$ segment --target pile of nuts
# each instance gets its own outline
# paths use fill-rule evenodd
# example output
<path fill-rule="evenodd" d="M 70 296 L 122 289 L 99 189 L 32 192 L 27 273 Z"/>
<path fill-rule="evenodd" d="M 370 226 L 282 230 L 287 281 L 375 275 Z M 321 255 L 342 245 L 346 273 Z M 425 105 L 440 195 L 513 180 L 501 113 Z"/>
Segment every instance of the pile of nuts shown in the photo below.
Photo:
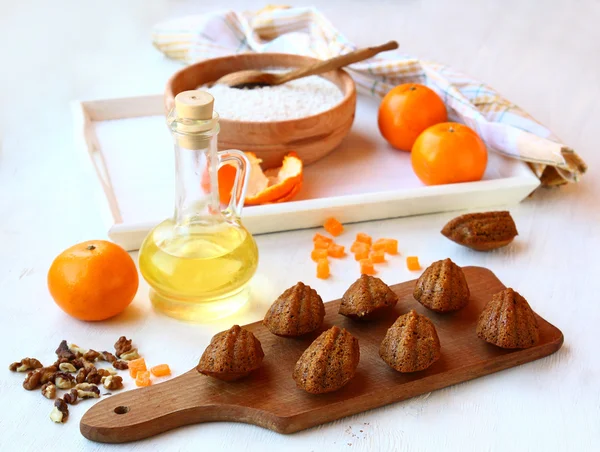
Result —
<path fill-rule="evenodd" d="M 68 419 L 69 413 L 68 405 L 76 404 L 80 399 L 100 398 L 99 384 L 108 390 L 118 390 L 123 388 L 123 378 L 117 375 L 117 370 L 128 370 L 128 361 L 139 358 L 138 350 L 132 346 L 132 341 L 121 335 L 115 344 L 115 355 L 107 351 L 100 352 L 90 349 L 84 349 L 74 344 L 68 344 L 66 340 L 62 341 L 56 350 L 57 359 L 51 366 L 43 366 L 41 362 L 34 358 L 25 358 L 10 365 L 8 370 L 16 372 L 28 372 L 22 386 L 29 391 L 40 389 L 43 396 L 48 399 L 55 399 L 54 406 L 49 418 L 56 423 L 64 423 Z M 102 362 L 110 363 L 113 368 L 99 368 L 93 363 Z M 57 398 L 57 390 L 64 390 L 62 397 Z"/>

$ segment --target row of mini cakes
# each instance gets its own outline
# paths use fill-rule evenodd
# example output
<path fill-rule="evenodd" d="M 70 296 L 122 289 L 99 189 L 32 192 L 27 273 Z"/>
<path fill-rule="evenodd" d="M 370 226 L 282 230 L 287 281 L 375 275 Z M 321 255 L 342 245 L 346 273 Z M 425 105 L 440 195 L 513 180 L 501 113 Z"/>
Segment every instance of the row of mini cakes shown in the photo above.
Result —
<path fill-rule="evenodd" d="M 345 329 L 334 326 L 321 334 L 305 351 L 297 362 L 293 374 L 297 386 L 313 394 L 330 392 L 341 388 L 353 378 L 360 359 L 359 341 Z M 441 357 L 441 346 L 434 324 L 426 317 L 412 310 L 398 318 L 388 330 L 380 346 L 379 355 L 392 368 L 403 373 L 420 371 L 428 368 Z M 537 321 L 526 300 L 510 288 L 494 295 L 481 314 L 477 326 L 477 336 L 502 348 L 524 348 L 534 345 L 539 339 Z M 264 355 L 260 342 L 250 332 L 236 325 L 229 330 L 215 335 L 203 355 L 197 368 L 199 372 L 222 380 L 231 381 L 245 376 L 261 366 Z M 314 289 L 300 282 L 280 295 L 267 312 L 263 323 L 273 334 L 284 337 L 298 337 L 321 329 L 325 313 L 323 301 Z M 470 294 L 462 269 L 448 259 L 433 263 L 416 282 L 414 297 L 426 307 L 438 312 L 448 312 L 463 308 L 468 302 Z M 350 286 L 342 298 L 339 313 L 355 320 L 366 320 L 378 317 L 393 309 L 398 300 L 397 295 L 379 278 L 363 275 Z"/>

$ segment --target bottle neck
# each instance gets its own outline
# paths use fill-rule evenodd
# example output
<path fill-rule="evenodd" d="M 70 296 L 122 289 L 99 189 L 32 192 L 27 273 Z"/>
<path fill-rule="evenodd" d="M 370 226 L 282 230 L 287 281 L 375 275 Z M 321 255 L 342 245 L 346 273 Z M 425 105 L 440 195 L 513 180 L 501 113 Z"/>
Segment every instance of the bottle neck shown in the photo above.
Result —
<path fill-rule="evenodd" d="M 175 137 L 176 196 L 174 218 L 177 225 L 187 225 L 195 223 L 207 223 L 214 222 L 220 211 L 217 183 L 217 161 L 216 156 L 217 134 L 209 134 L 204 140 L 195 140 L 194 149 L 187 148 L 182 141 Z"/>

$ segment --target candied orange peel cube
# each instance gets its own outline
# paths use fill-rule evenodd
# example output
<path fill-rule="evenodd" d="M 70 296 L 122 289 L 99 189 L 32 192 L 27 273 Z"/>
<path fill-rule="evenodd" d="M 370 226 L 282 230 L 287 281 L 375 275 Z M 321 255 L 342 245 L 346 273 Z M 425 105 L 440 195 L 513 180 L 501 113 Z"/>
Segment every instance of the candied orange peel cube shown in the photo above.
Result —
<path fill-rule="evenodd" d="M 386 239 L 382 238 L 375 241 L 372 245 L 372 249 L 376 251 L 384 250 L 385 251 L 388 239 Z"/>
<path fill-rule="evenodd" d="M 314 242 L 314 249 L 322 249 L 327 250 L 331 244 L 333 242 L 329 242 L 322 240 L 317 240 L 315 241 Z"/>
<path fill-rule="evenodd" d="M 158 364 L 160 365 L 153 366 L 150 370 L 150 371 L 154 376 L 158 377 L 171 375 L 171 371 L 169 365 L 167 364 Z"/>
<path fill-rule="evenodd" d="M 352 245 L 350 249 L 351 253 L 355 253 L 359 251 L 369 251 L 370 249 L 369 245 L 363 242 L 357 242 L 355 241 Z"/>
<path fill-rule="evenodd" d="M 322 259 L 327 259 L 328 254 L 328 250 L 326 249 L 314 249 L 311 253 L 311 257 L 313 261 L 317 262 Z"/>
<path fill-rule="evenodd" d="M 375 250 L 371 252 L 370 257 L 373 263 L 382 263 L 386 262 L 385 255 L 385 251 L 383 250 Z"/>
<path fill-rule="evenodd" d="M 398 241 L 395 239 L 386 239 L 385 250 L 385 252 L 391 255 L 395 255 L 398 254 Z"/>
<path fill-rule="evenodd" d="M 367 249 L 362 249 L 355 252 L 355 260 L 358 261 L 362 260 L 363 259 L 367 259 L 369 256 L 369 250 Z"/>
<path fill-rule="evenodd" d="M 335 237 L 339 236 L 342 232 L 343 234 L 344 229 L 343 225 L 336 219 L 332 217 L 329 217 L 324 223 L 324 227 L 326 231 Z"/>
<path fill-rule="evenodd" d="M 407 266 L 410 271 L 416 271 L 421 269 L 421 267 L 417 256 L 408 256 L 406 259 Z"/>
<path fill-rule="evenodd" d="M 322 241 L 329 243 L 332 243 L 333 241 L 334 240 L 329 237 L 325 236 L 319 233 L 315 233 L 315 234 L 313 237 L 313 242 Z"/>
<path fill-rule="evenodd" d="M 327 250 L 328 255 L 331 257 L 337 258 L 341 258 L 345 256 L 345 247 L 334 243 L 330 245 L 330 246 Z"/>
<path fill-rule="evenodd" d="M 146 364 L 144 358 L 137 358 L 139 359 L 135 359 L 128 362 L 128 366 L 130 375 L 132 378 L 136 378 L 138 372 L 145 371 L 147 370 Z"/>
<path fill-rule="evenodd" d="M 361 274 L 372 275 L 376 274 L 373 264 L 372 260 L 367 258 L 368 259 L 362 259 L 359 261 L 360 265 L 360 270 Z"/>
<path fill-rule="evenodd" d="M 356 237 L 355 241 L 358 242 L 366 243 L 367 245 L 371 246 L 372 242 L 372 237 L 365 233 L 360 232 L 360 233 L 357 234 Z"/>
<path fill-rule="evenodd" d="M 140 387 L 149 386 L 152 384 L 150 377 L 150 371 L 145 370 L 147 371 L 141 371 L 137 372 L 136 378 L 135 380 L 136 386 Z"/>
<path fill-rule="evenodd" d="M 322 279 L 327 279 L 330 275 L 330 270 L 329 263 L 327 259 L 321 259 L 317 261 L 317 278 Z"/>

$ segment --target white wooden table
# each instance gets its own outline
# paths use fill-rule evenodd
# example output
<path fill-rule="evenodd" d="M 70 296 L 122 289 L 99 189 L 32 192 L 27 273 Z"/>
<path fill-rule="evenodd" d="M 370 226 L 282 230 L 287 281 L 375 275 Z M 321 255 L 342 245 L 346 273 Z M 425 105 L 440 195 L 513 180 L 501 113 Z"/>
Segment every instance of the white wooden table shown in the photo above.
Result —
<path fill-rule="evenodd" d="M 488 83 L 544 122 L 585 158 L 591 169 L 580 185 L 540 191 L 522 204 L 511 209 L 521 235 L 510 248 L 484 255 L 463 249 L 440 237 L 439 229 L 454 214 L 432 215 L 350 226 L 349 232 L 367 231 L 377 236 L 397 236 L 403 253 L 417 254 L 426 263 L 448 256 L 461 265 L 489 266 L 504 282 L 522 292 L 540 314 L 563 330 L 566 340 L 562 350 L 549 358 L 287 437 L 245 424 L 217 423 L 187 427 L 137 444 L 113 446 L 90 443 L 79 434 L 78 422 L 89 402 L 72 407 L 69 423 L 55 426 L 48 418 L 52 403 L 21 388 L 21 379 L 7 370 L 0 380 L 0 449 L 5 450 L 365 450 L 597 450 L 600 446 L 600 372 L 597 323 L 600 318 L 600 237 L 598 125 L 600 118 L 600 4 L 596 1 L 452 1 L 314 1 L 343 32 L 360 45 L 397 39 L 406 51 L 449 64 Z M 87 156 L 73 146 L 69 100 L 77 99 L 160 93 L 167 78 L 180 65 L 166 60 L 149 44 L 152 24 L 177 15 L 203 12 L 218 7 L 216 3 L 186 1 L 106 0 L 102 2 L 49 1 L 12 2 L 0 1 L 0 284 L 2 346 L 0 355 L 3 366 L 26 355 L 50 362 L 61 338 L 95 348 L 109 348 L 121 333 L 133 337 L 148 361 L 170 363 L 176 374 L 193 367 L 212 334 L 236 322 L 242 324 L 260 319 L 273 297 L 300 279 L 315 286 L 326 300 L 339 297 L 354 278 L 355 271 L 342 272 L 347 264 L 333 264 L 334 277 L 325 283 L 315 279 L 313 265 L 306 265 L 312 231 L 299 231 L 258 237 L 261 259 L 250 306 L 233 318 L 209 325 L 184 324 L 155 314 L 149 307 L 146 285 L 142 285 L 133 305 L 120 317 L 97 325 L 78 322 L 64 315 L 53 303 L 46 289 L 46 272 L 54 256 L 68 246 L 86 239 L 107 237 L 101 214 L 106 205 Z M 400 261 L 380 273 L 389 283 L 413 279 Z M 228 8 L 260 8 L 261 2 L 228 1 Z"/>

